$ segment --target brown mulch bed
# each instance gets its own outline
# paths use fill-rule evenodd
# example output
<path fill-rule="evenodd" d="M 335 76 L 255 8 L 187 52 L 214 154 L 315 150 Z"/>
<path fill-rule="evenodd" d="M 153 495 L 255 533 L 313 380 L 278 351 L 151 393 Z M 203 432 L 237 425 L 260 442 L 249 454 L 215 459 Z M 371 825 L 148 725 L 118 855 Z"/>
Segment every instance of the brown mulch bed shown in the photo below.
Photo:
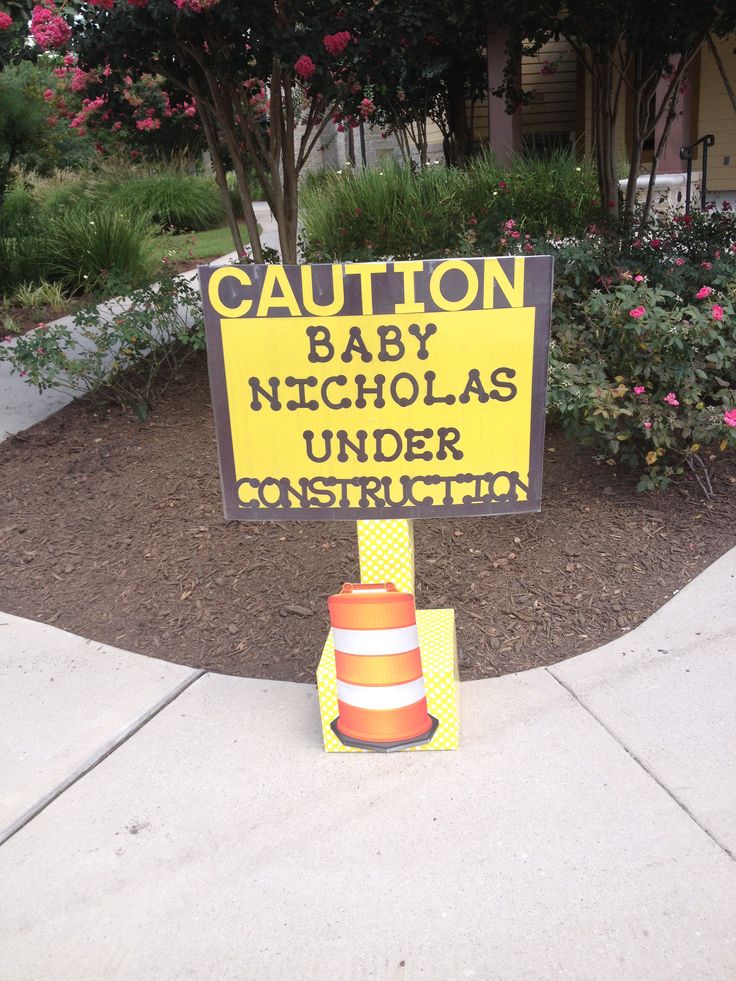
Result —
<path fill-rule="evenodd" d="M 79 402 L 0 446 L 0 486 L 4 487 L 0 523 L 0 608 L 127 649 L 231 674 L 303 681 L 311 680 L 328 628 L 325 597 L 359 574 L 354 523 L 226 523 L 222 517 L 214 434 L 205 368 L 201 360 L 165 395 L 145 425 L 121 409 L 96 411 Z M 415 522 L 418 607 L 455 607 L 463 678 L 486 677 L 554 662 L 614 639 L 643 620 L 736 541 L 736 462 L 724 458 L 714 461 L 715 500 L 705 503 L 695 483 L 685 480 L 662 496 L 637 495 L 631 477 L 592 459 L 591 454 L 552 431 L 547 440 L 543 511 L 539 515 Z"/>
<path fill-rule="evenodd" d="M 5 307 L 0 315 L 0 321 L 7 316 L 14 326 L 0 330 L 3 335 L 14 336 L 19 336 L 33 330 L 43 323 L 49 323 L 76 312 L 83 307 L 99 302 L 93 294 L 85 294 L 68 300 L 64 308 L 55 310 L 49 306 L 33 307 L 25 307 L 18 305 L 12 305 Z"/>
<path fill-rule="evenodd" d="M 0 312 L 0 336 L 20 336 L 36 328 L 43 323 L 50 323 L 77 312 L 83 308 L 104 303 L 106 299 L 98 294 L 86 293 L 69 298 L 63 309 L 53 310 L 50 306 L 32 307 L 25 307 L 18 305 L 9 305 Z M 219 255 L 214 255 L 208 258 L 194 259 L 189 258 L 168 264 L 168 270 L 178 274 L 190 271 L 219 257 Z M 2 322 L 5 317 L 14 325 L 2 328 Z"/>

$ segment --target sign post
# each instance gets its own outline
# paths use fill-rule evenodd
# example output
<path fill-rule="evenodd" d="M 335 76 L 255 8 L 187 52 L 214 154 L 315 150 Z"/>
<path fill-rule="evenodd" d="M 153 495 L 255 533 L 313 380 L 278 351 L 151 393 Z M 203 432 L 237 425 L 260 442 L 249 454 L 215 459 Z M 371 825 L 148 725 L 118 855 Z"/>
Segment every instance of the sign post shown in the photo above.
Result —
<path fill-rule="evenodd" d="M 200 267 L 225 516 L 239 521 L 356 519 L 362 583 L 393 583 L 399 593 L 414 593 L 413 519 L 425 517 L 508 514 L 540 509 L 552 269 L 551 257 L 514 257 L 320 265 Z M 420 677 L 400 684 L 372 680 L 382 658 L 402 653 L 407 671 L 406 652 L 375 652 L 379 638 L 408 637 L 413 625 L 396 627 L 405 634 L 363 631 L 364 651 L 337 651 L 338 669 L 332 640 L 337 634 L 347 645 L 357 643 L 350 631 L 332 629 L 319 666 L 318 681 L 326 750 L 381 749 L 381 741 L 346 739 L 336 716 L 384 711 L 419 690 Z M 458 739 L 454 611 L 418 611 L 416 619 L 428 713 L 439 725 L 418 749 L 456 748 Z M 329 608 L 364 612 L 376 604 L 364 586 Z M 400 609 L 389 589 L 382 609 Z M 404 748 L 400 741 L 386 738 L 386 748 Z"/>

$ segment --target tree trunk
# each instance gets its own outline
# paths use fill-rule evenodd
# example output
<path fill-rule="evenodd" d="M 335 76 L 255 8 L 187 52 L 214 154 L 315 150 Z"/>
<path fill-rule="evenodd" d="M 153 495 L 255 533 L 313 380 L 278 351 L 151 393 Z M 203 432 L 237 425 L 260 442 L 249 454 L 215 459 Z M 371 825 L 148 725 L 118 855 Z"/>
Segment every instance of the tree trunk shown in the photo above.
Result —
<path fill-rule="evenodd" d="M 208 108 L 203 102 L 198 102 L 199 114 L 212 162 L 216 180 L 221 194 L 227 222 L 239 257 L 243 255 L 244 251 L 243 244 L 228 185 L 226 171 L 223 163 L 213 122 Z"/>
<path fill-rule="evenodd" d="M 612 69 L 609 62 L 599 65 L 593 77 L 593 99 L 594 129 L 596 140 L 596 160 L 602 208 L 610 218 L 616 219 L 618 215 L 618 185 L 616 177 L 615 144 L 615 117 L 611 108 L 612 80 Z"/>

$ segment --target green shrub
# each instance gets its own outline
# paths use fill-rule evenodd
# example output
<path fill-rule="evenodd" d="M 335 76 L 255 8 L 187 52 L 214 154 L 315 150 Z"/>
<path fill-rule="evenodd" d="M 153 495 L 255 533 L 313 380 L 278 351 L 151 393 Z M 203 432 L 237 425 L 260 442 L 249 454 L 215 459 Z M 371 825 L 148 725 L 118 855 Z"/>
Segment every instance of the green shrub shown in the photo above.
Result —
<path fill-rule="evenodd" d="M 224 223 L 224 210 L 219 190 L 213 179 L 185 172 L 181 167 L 160 168 L 158 172 L 150 167 L 138 169 L 124 168 L 114 163 L 97 173 L 60 173 L 55 178 L 39 183 L 38 198 L 45 212 L 55 214 L 78 207 L 110 208 L 137 216 L 146 213 L 151 224 L 174 232 L 206 230 Z"/>
<path fill-rule="evenodd" d="M 70 293 L 96 291 L 113 282 L 117 288 L 140 285 L 152 275 L 155 266 L 150 247 L 150 226 L 146 214 L 136 216 L 107 207 L 103 208 L 76 208 L 49 218 L 44 226 L 44 239 L 47 258 L 48 278 L 59 281 Z"/>
<path fill-rule="evenodd" d="M 499 244 L 502 223 L 512 219 L 525 235 L 538 236 L 554 233 L 561 235 L 580 234 L 600 214 L 594 174 L 589 164 L 577 163 L 571 152 L 555 151 L 545 158 L 519 157 L 504 171 L 491 155 L 479 156 L 465 169 L 431 165 L 416 172 L 390 164 L 381 169 L 353 170 L 309 176 L 302 188 L 302 215 L 305 254 L 311 261 L 350 260 L 390 257 L 398 259 L 436 256 L 470 249 L 477 254 L 495 254 L 504 247 Z"/>
<path fill-rule="evenodd" d="M 160 174 L 151 176 L 135 177 L 112 184 L 101 185 L 95 195 L 97 200 L 116 208 L 147 214 L 152 223 L 173 232 L 200 231 L 219 226 L 224 222 L 224 210 L 219 190 L 214 180 L 194 175 L 170 174 Z"/>
<path fill-rule="evenodd" d="M 14 226 L 18 233 L 30 233 L 33 229 L 33 223 L 38 211 L 38 204 L 31 190 L 23 184 L 17 183 L 7 191 L 0 209 L 0 224 Z"/>
<path fill-rule="evenodd" d="M 101 309 L 93 307 L 75 314 L 73 328 L 63 324 L 54 324 L 18 337 L 12 344 L 0 344 L 0 361 L 8 362 L 12 370 L 40 390 L 53 389 L 88 395 L 96 399 L 109 399 L 132 409 L 144 420 L 157 392 L 161 392 L 170 381 L 177 376 L 183 363 L 195 351 L 204 348 L 204 334 L 200 299 L 197 291 L 180 277 L 167 277 L 160 283 L 134 292 L 127 301 L 113 301 Z"/>
<path fill-rule="evenodd" d="M 6 297 L 12 294 L 21 284 L 33 282 L 48 276 L 48 259 L 44 239 L 37 234 L 29 234 L 26 224 L 4 221 L 0 215 L 0 297 Z"/>
<path fill-rule="evenodd" d="M 620 282 L 607 291 L 595 290 L 579 301 L 573 316 L 557 311 L 550 363 L 550 406 L 568 434 L 599 450 L 603 456 L 640 472 L 639 490 L 662 488 L 688 465 L 708 494 L 711 487 L 701 448 L 718 446 L 721 450 L 736 447 L 736 281 L 726 293 L 706 286 L 684 298 L 647 282 L 645 276 L 623 271 Z"/>

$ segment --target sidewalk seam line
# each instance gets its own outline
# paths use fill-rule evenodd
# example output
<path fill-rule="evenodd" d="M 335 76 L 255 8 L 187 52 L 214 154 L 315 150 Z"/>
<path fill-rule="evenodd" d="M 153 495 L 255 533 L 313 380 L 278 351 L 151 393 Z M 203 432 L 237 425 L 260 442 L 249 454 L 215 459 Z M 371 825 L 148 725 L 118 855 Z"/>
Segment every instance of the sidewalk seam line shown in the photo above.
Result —
<path fill-rule="evenodd" d="M 583 710 L 587 712 L 632 759 L 680 808 L 732 861 L 736 861 L 736 855 L 711 832 L 666 785 L 657 775 L 648 768 L 645 764 L 599 716 L 577 695 L 573 689 L 560 678 L 553 673 L 550 667 L 545 667 L 545 671 L 566 691 Z"/>
<path fill-rule="evenodd" d="M 116 751 L 162 711 L 176 700 L 187 689 L 207 673 L 205 669 L 196 669 L 193 673 L 168 692 L 165 696 L 148 709 L 117 736 L 103 746 L 100 751 L 83 763 L 64 780 L 27 810 L 21 817 L 0 833 L 0 847 L 26 826 L 64 793 Z"/>

